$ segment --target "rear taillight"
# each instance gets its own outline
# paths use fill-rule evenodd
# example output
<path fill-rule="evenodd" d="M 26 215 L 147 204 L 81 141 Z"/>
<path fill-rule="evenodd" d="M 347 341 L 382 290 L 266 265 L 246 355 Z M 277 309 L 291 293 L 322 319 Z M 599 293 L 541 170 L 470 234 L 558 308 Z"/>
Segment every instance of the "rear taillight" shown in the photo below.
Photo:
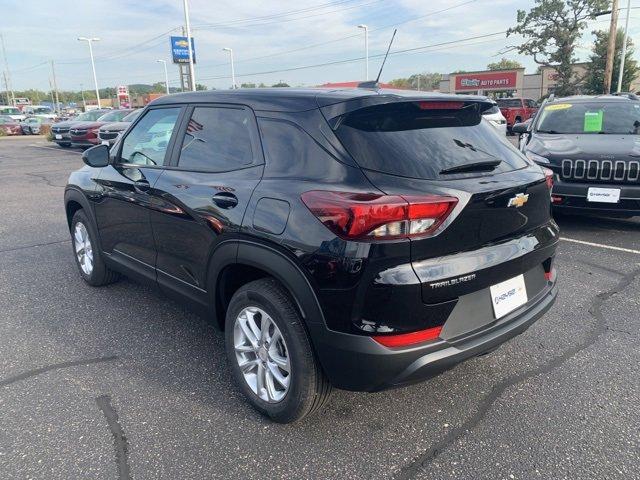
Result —
<path fill-rule="evenodd" d="M 409 333 L 401 334 L 378 335 L 371 337 L 378 343 L 387 347 L 406 347 L 438 339 L 442 330 L 442 326 L 438 326 L 427 329 Z"/>
<path fill-rule="evenodd" d="M 302 194 L 302 201 L 323 224 L 338 236 L 351 240 L 357 239 L 366 240 L 419 237 L 432 235 L 449 215 L 459 200 L 453 197 L 433 195 L 419 196 L 407 196 L 325 191 L 310 191 Z"/>
<path fill-rule="evenodd" d="M 546 183 L 550 191 L 552 190 L 554 182 L 554 174 L 552 170 L 547 168 L 542 167 L 543 173 L 544 171 L 545 179 Z"/>

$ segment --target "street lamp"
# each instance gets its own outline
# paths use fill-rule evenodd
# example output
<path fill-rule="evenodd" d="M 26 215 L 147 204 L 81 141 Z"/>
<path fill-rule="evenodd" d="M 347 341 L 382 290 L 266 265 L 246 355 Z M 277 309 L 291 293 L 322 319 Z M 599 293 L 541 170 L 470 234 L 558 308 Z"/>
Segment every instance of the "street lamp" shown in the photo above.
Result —
<path fill-rule="evenodd" d="M 168 78 L 167 65 L 165 60 L 159 59 L 157 61 L 158 63 L 162 63 L 164 67 L 165 82 L 166 88 L 166 92 L 168 96 L 170 94 L 168 82 Z"/>
<path fill-rule="evenodd" d="M 232 82 L 232 89 L 236 89 L 235 73 L 234 66 L 233 49 L 228 47 L 225 47 L 221 50 L 226 51 L 228 51 L 230 55 L 231 70 Z"/>
<path fill-rule="evenodd" d="M 97 101 L 98 108 L 100 108 L 100 99 L 98 86 L 95 66 L 92 47 L 92 42 L 100 41 L 100 38 L 93 37 L 93 38 L 82 37 L 78 37 L 77 40 L 80 41 L 85 41 L 88 43 L 90 55 L 93 74 Z"/>
<path fill-rule="evenodd" d="M 188 47 L 189 65 L 190 78 L 191 82 L 192 91 L 196 91 L 195 75 L 194 68 L 193 54 L 192 41 L 191 30 L 190 26 L 189 13 L 188 0 L 183 0 L 183 4 L 185 20 L 185 26 L 187 38 Z"/>
<path fill-rule="evenodd" d="M 365 38 L 365 56 L 366 72 L 366 76 L 365 80 L 369 81 L 369 58 L 368 37 L 368 26 L 364 24 L 361 24 L 356 27 L 360 28 L 364 30 Z"/>

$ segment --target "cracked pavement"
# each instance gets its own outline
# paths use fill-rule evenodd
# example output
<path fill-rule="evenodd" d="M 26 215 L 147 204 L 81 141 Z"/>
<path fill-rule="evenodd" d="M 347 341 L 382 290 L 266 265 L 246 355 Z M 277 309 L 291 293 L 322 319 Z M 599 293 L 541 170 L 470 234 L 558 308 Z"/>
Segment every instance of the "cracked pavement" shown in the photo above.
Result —
<path fill-rule="evenodd" d="M 640 337 L 640 255 L 561 241 L 558 257 L 560 296 L 552 310 L 523 334 L 488 355 L 474 358 L 431 380 L 406 388 L 373 394 L 338 391 L 322 414 L 293 425 L 272 425 L 246 405 L 227 372 L 222 336 L 210 323 L 151 290 L 127 280 L 97 290 L 83 284 L 74 266 L 61 198 L 68 173 L 82 165 L 78 152 L 52 148 L 42 140 L 4 140 L 0 141 L 0 413 L 0 476 L 4 479 L 136 478 L 449 479 L 640 479 Z M 560 218 L 563 237 L 640 251 L 640 220 Z"/>

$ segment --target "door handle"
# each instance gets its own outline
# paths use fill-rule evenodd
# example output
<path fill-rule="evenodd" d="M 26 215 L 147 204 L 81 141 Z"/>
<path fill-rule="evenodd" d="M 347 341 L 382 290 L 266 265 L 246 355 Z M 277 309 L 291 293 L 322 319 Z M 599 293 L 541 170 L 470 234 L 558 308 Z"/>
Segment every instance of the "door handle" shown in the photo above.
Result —
<path fill-rule="evenodd" d="M 222 192 L 217 194 L 212 197 L 212 201 L 219 207 L 225 209 L 230 209 L 235 207 L 238 203 L 238 199 L 234 194 L 227 192 Z"/>
<path fill-rule="evenodd" d="M 135 181 L 133 184 L 134 188 L 136 191 L 146 193 L 150 188 L 150 184 L 146 181 Z"/>

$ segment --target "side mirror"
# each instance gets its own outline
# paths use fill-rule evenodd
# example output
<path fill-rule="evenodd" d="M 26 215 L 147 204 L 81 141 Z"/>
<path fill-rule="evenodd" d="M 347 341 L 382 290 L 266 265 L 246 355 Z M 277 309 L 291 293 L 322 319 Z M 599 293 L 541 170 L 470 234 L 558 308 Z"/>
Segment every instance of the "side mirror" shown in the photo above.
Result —
<path fill-rule="evenodd" d="M 523 122 L 521 123 L 517 123 L 513 125 L 511 129 L 513 133 L 519 134 L 523 134 L 528 133 L 529 127 L 530 124 Z"/>
<path fill-rule="evenodd" d="M 100 144 L 102 145 L 97 145 L 90 148 L 85 151 L 82 156 L 82 159 L 86 165 L 96 168 L 104 167 L 108 165 L 110 160 L 109 151 L 109 146 Z"/>

